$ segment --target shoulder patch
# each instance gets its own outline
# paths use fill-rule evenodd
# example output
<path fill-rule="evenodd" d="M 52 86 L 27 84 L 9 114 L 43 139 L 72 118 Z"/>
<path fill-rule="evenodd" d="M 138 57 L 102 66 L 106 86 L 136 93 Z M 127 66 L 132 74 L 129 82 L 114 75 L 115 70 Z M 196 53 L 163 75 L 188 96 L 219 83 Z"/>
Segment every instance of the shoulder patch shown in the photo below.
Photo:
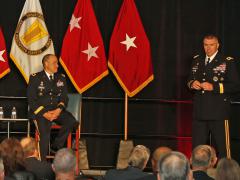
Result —
<path fill-rule="evenodd" d="M 192 58 L 195 59 L 200 56 L 198 55 L 196 55 Z"/>
<path fill-rule="evenodd" d="M 36 73 L 32 73 L 34 74 L 31 74 L 31 76 L 36 76 Z"/>
<path fill-rule="evenodd" d="M 229 60 L 227 61 L 232 60 L 235 58 L 228 56 L 230 57 L 226 57 L 226 60 Z"/>
<path fill-rule="evenodd" d="M 61 74 L 62 77 L 65 77 L 65 74 Z"/>

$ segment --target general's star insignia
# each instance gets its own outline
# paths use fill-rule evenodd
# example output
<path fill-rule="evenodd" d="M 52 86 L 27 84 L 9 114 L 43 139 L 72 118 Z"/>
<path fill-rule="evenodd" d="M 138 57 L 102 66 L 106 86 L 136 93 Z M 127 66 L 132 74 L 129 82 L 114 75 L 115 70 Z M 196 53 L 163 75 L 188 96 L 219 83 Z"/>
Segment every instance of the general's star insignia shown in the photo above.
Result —
<path fill-rule="evenodd" d="M 79 26 L 79 21 L 80 21 L 82 17 L 75 18 L 77 17 L 73 16 L 75 15 L 73 14 L 69 24 L 70 24 L 70 33 L 74 28 L 78 28 L 81 29 L 80 24 Z"/>
<path fill-rule="evenodd" d="M 5 51 L 6 50 L 2 50 L 1 52 L 0 50 L 0 61 L 5 62 L 6 62 L 4 58 L 3 59 L 3 55 Z"/>
<path fill-rule="evenodd" d="M 88 45 L 88 49 L 87 49 L 83 51 L 82 52 L 88 55 L 88 61 L 92 58 L 90 57 L 94 57 L 98 58 L 97 53 L 96 55 L 96 50 L 97 50 L 99 46 L 94 47 L 93 48 L 89 42 Z"/>
<path fill-rule="evenodd" d="M 121 44 L 125 44 L 126 46 L 126 51 L 128 51 L 130 47 L 136 47 L 134 48 L 138 47 L 134 44 L 134 40 L 137 38 L 135 37 L 130 38 L 126 32 L 126 37 L 125 41 L 120 42 Z"/>

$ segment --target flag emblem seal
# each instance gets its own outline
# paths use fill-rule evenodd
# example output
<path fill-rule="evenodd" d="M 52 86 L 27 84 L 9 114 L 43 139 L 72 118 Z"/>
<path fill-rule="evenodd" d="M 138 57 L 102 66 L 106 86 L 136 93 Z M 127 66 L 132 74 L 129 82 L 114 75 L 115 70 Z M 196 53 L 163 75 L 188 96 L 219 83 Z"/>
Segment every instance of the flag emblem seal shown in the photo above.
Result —
<path fill-rule="evenodd" d="M 27 13 L 20 19 L 15 32 L 15 40 L 19 48 L 25 53 L 29 55 L 38 55 L 42 53 L 46 50 L 48 49 L 52 42 L 52 41 L 47 31 L 42 24 L 44 21 L 43 15 L 37 12 L 30 12 L 28 13 Z M 41 40 L 41 42 L 42 46 L 40 48 L 36 49 L 31 49 L 27 46 L 39 40 Z M 24 23 L 27 23 L 28 28 L 25 32 L 21 31 L 21 27 L 22 27 Z M 30 24 L 26 21 L 33 18 L 35 18 L 34 22 Z M 48 38 L 45 37 L 48 36 Z"/>

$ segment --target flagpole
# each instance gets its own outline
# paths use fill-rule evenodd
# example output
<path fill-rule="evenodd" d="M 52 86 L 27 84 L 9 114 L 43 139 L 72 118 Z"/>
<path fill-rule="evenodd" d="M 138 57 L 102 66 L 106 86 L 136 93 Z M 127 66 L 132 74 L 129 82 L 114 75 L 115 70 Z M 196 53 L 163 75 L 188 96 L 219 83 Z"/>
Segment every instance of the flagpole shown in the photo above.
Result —
<path fill-rule="evenodd" d="M 81 137 L 81 128 L 82 114 L 82 100 L 79 101 L 81 101 L 80 104 L 80 108 L 79 106 L 80 111 L 79 114 L 80 112 L 79 116 L 80 114 L 79 119 L 79 125 L 78 126 L 79 130 L 78 135 L 80 141 Z"/>
<path fill-rule="evenodd" d="M 127 140 L 128 130 L 128 96 L 126 92 L 125 94 L 125 108 L 124 123 L 124 140 Z"/>
<path fill-rule="evenodd" d="M 79 165 L 79 160 L 81 155 L 79 149 L 79 145 L 81 137 L 81 130 L 82 114 L 82 100 L 80 100 L 79 113 L 79 122 L 76 133 L 76 137 L 75 148 L 77 150 L 76 152 L 77 162 L 76 173 L 78 174 L 80 169 L 78 168 L 80 168 Z"/>
<path fill-rule="evenodd" d="M 229 135 L 230 137 L 229 129 L 229 125 L 228 120 L 226 120 L 224 121 L 225 125 L 225 135 L 226 143 L 225 141 L 226 145 L 227 157 L 229 159 L 231 159 L 231 154 L 230 143 L 230 139 Z"/>

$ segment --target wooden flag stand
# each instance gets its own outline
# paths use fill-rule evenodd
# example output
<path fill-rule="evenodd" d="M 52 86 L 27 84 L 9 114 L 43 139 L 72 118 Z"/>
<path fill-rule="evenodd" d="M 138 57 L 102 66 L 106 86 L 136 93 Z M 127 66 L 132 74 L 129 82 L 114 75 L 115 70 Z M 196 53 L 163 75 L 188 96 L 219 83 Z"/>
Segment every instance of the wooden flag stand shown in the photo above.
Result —
<path fill-rule="evenodd" d="M 128 130 L 128 96 L 126 92 L 125 95 L 125 107 L 124 124 L 124 140 L 121 140 L 120 142 L 118 156 L 116 168 L 119 169 L 123 169 L 127 167 L 128 165 L 128 160 L 132 150 L 134 148 L 133 141 L 131 140 L 127 140 Z"/>
<path fill-rule="evenodd" d="M 82 113 L 82 103 L 81 101 L 80 108 L 80 113 L 79 128 L 79 152 L 78 156 L 79 154 L 78 165 L 79 163 L 78 170 L 79 173 L 79 170 L 88 170 L 89 168 L 88 158 L 87 153 L 87 148 L 86 141 L 85 139 L 81 139 L 81 129 Z"/>
<path fill-rule="evenodd" d="M 89 168 L 89 166 L 87 154 L 87 149 L 86 140 L 84 139 L 79 139 L 79 170 L 88 170 Z"/>

